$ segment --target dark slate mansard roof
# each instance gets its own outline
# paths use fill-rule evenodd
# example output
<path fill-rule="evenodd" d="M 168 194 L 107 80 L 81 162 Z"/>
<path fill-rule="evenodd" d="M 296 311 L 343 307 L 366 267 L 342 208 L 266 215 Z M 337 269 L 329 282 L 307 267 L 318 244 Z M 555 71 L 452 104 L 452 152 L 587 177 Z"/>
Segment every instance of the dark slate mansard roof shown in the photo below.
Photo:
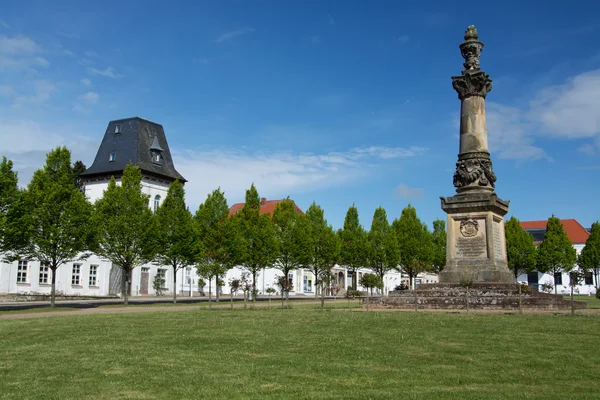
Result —
<path fill-rule="evenodd" d="M 92 165 L 81 174 L 82 179 L 89 180 L 96 178 L 109 177 L 113 175 L 121 175 L 129 161 L 134 165 L 140 167 L 142 174 L 171 182 L 177 179 L 183 183 L 187 182 L 185 178 L 176 171 L 162 125 L 137 117 L 119 120 L 110 121 L 99 149 Z M 159 150 L 161 154 L 161 163 L 152 162 L 152 150 Z M 115 162 L 108 161 L 112 152 L 116 153 Z M 120 133 L 115 133 L 116 125 L 120 125 Z"/>

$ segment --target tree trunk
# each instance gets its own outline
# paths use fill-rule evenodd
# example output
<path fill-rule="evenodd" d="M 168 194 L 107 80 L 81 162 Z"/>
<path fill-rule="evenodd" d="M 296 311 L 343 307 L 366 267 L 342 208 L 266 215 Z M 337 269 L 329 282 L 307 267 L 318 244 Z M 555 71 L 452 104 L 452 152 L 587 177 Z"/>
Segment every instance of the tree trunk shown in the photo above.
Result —
<path fill-rule="evenodd" d="M 217 274 L 216 279 L 216 291 L 215 302 L 218 303 L 219 303 L 220 293 L 219 295 L 220 290 L 219 281 L 219 277 Z"/>
<path fill-rule="evenodd" d="M 173 265 L 173 272 L 174 270 L 173 279 L 173 304 L 176 304 L 177 300 L 177 294 L 176 277 L 177 269 L 176 265 Z"/>
<path fill-rule="evenodd" d="M 556 272 L 557 271 L 553 270 L 553 275 L 554 289 L 556 295 L 557 293 L 557 289 L 556 278 L 555 274 L 556 276 Z"/>
<path fill-rule="evenodd" d="M 519 309 L 519 313 L 521 314 L 523 313 L 522 296 L 521 284 L 517 282 L 518 288 L 518 293 Z"/>
<path fill-rule="evenodd" d="M 573 316 L 575 312 L 574 303 L 574 287 L 572 280 L 571 283 L 571 313 Z"/>
<path fill-rule="evenodd" d="M 231 305 L 231 309 L 233 309 L 233 291 L 234 290 L 230 289 L 230 293 Z"/>
<path fill-rule="evenodd" d="M 269 293 L 269 310 L 271 310 L 271 296 Z"/>
<path fill-rule="evenodd" d="M 415 289 L 413 289 L 414 299 L 414 311 L 417 312 L 418 310 L 418 300 L 417 293 Z M 409 278 L 410 280 L 410 275 Z"/>
<path fill-rule="evenodd" d="M 211 284 L 211 280 L 210 277 L 208 281 L 209 285 L 209 307 L 207 308 L 211 309 L 212 305 L 211 303 L 212 297 L 211 289 L 212 285 Z"/>
<path fill-rule="evenodd" d="M 51 303 L 50 307 L 53 308 L 55 308 L 55 298 L 56 278 L 56 272 L 57 268 L 56 267 L 52 269 L 51 289 Z"/>
<path fill-rule="evenodd" d="M 366 303 L 366 308 L 368 313 L 369 309 L 369 288 L 367 288 L 366 294 L 367 292 Z"/>
<path fill-rule="evenodd" d="M 243 294 L 244 296 L 244 307 L 246 310 L 247 306 L 247 299 L 248 301 L 247 297 L 248 293 L 245 289 Z"/>
<path fill-rule="evenodd" d="M 599 271 L 597 267 L 596 269 L 594 269 L 595 282 L 595 286 L 598 291 L 599 286 L 598 281 L 598 273 Z"/>
<path fill-rule="evenodd" d="M 253 306 L 255 306 L 256 302 L 257 290 L 256 286 L 257 282 L 257 271 L 253 270 L 252 273 L 253 282 L 252 285 L 252 298 Z"/>
<path fill-rule="evenodd" d="M 281 296 L 282 306 L 282 310 L 284 310 L 284 291 L 282 288 Z"/>
<path fill-rule="evenodd" d="M 322 285 L 321 290 L 321 310 L 324 311 L 325 294 L 325 289 Z"/>
<path fill-rule="evenodd" d="M 122 287 L 123 287 L 124 305 L 128 306 L 128 298 L 129 292 L 128 288 L 129 274 L 129 270 L 128 268 L 124 268 L 122 269 L 123 273 L 123 282 L 124 280 Z"/>

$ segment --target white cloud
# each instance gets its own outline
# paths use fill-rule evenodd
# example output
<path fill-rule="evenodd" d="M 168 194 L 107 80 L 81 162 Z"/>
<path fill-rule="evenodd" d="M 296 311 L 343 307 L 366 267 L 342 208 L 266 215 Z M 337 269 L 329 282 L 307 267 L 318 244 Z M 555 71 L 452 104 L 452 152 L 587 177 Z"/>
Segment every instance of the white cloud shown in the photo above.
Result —
<path fill-rule="evenodd" d="M 99 98 L 99 94 L 95 92 L 91 92 L 91 91 L 79 96 L 79 99 L 89 104 L 94 104 L 97 102 Z"/>
<path fill-rule="evenodd" d="M 405 184 L 400 184 L 395 190 L 394 192 L 397 197 L 402 198 L 414 198 L 423 197 L 425 193 L 424 189 L 422 188 L 412 188 Z"/>
<path fill-rule="evenodd" d="M 0 54 L 15 55 L 31 54 L 39 52 L 41 50 L 37 43 L 32 40 L 26 36 L 19 36 L 9 37 L 4 35 L 0 35 Z"/>
<path fill-rule="evenodd" d="M 250 27 L 247 27 L 242 29 L 226 32 L 218 36 L 214 41 L 214 42 L 219 43 L 230 41 L 235 38 L 239 36 L 241 36 L 249 34 L 255 31 L 255 29 Z"/>
<path fill-rule="evenodd" d="M 387 151 L 382 147 L 376 148 L 357 148 L 344 152 L 313 153 L 273 152 L 255 152 L 227 149 L 174 152 L 176 169 L 189 179 L 202 175 L 203 179 L 194 179 L 194 183 L 185 187 L 191 205 L 196 206 L 203 201 L 208 193 L 220 186 L 229 199 L 242 200 L 244 192 L 253 181 L 262 193 L 268 196 L 283 196 L 293 191 L 310 191 L 319 188 L 341 186 L 369 176 L 374 173 L 385 154 L 393 154 L 395 158 L 415 155 L 414 151 L 395 148 L 391 148 Z"/>
<path fill-rule="evenodd" d="M 56 89 L 55 85 L 51 82 L 46 80 L 35 80 L 31 85 L 33 89 L 31 94 L 25 95 L 20 95 L 16 97 L 15 102 L 15 106 L 19 107 L 25 104 L 39 104 L 43 103 L 48 100 Z"/>
<path fill-rule="evenodd" d="M 122 77 L 114 67 L 110 66 L 103 70 L 101 70 L 94 68 L 88 68 L 88 72 L 92 74 L 106 77 L 114 79 L 118 79 Z"/>
<path fill-rule="evenodd" d="M 408 42 L 410 38 L 408 35 L 403 35 L 397 38 L 399 44 L 404 44 L 408 43 Z"/>
<path fill-rule="evenodd" d="M 86 78 L 82 78 L 80 81 L 81 84 L 85 86 L 89 86 L 88 87 L 92 85 L 92 84 L 91 80 L 90 80 Z"/>

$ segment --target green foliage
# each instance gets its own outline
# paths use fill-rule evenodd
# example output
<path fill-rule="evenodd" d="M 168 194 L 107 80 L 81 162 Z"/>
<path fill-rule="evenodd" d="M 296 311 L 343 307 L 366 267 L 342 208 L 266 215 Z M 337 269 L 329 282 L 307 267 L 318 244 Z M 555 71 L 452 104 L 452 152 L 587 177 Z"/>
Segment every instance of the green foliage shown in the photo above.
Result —
<path fill-rule="evenodd" d="M 20 193 L 18 189 L 18 180 L 17 173 L 13 169 L 13 164 L 11 160 L 7 160 L 6 157 L 2 157 L 2 161 L 0 164 L 0 253 L 7 252 L 14 249 L 14 244 L 10 244 L 11 238 L 15 236 L 8 231 L 12 228 L 18 228 L 17 224 L 9 224 L 9 213 L 11 218 L 18 219 L 14 213 L 13 209 Z"/>
<path fill-rule="evenodd" d="M 536 259 L 537 253 L 533 238 L 531 234 L 521 228 L 519 221 L 516 217 L 512 216 L 505 226 L 506 246 L 507 252 L 508 266 L 513 272 L 516 280 L 519 275 L 527 273 L 536 270 Z"/>
<path fill-rule="evenodd" d="M 541 272 L 550 272 L 554 274 L 562 272 L 568 272 L 573 269 L 577 260 L 576 251 L 563 228 L 559 218 L 553 216 L 548 219 L 546 231 L 543 242 L 539 245 L 537 255 L 537 270 Z M 554 290 L 556 294 L 557 289 L 555 284 Z"/>
<path fill-rule="evenodd" d="M 303 214 L 297 212 L 294 202 L 288 198 L 277 204 L 273 213 L 272 221 L 274 225 L 274 232 L 278 247 L 277 261 L 274 267 L 281 270 L 286 280 L 290 272 L 307 264 L 309 255 L 310 245 L 310 228 L 307 217 Z M 290 290 L 284 289 L 288 295 Z"/>
<path fill-rule="evenodd" d="M 360 285 L 366 288 L 367 289 L 372 291 L 373 288 L 383 289 L 383 282 L 382 278 L 374 274 L 366 273 L 367 274 L 363 274 L 360 280 Z"/>
<path fill-rule="evenodd" d="M 236 215 L 231 218 L 231 222 L 234 228 L 238 233 L 237 239 L 239 244 L 236 248 L 238 254 L 236 257 L 242 267 L 246 269 L 252 276 L 252 282 L 257 282 L 257 276 L 259 271 L 264 268 L 269 267 L 276 261 L 278 250 L 274 227 L 268 214 L 260 215 L 260 198 L 253 183 L 250 188 L 246 193 L 245 205 Z M 253 300 L 256 298 L 256 287 L 252 284 Z"/>
<path fill-rule="evenodd" d="M 445 267 L 446 261 L 446 253 L 447 235 L 445 227 L 445 221 L 438 219 L 433 221 L 432 241 L 433 249 L 432 268 L 432 272 L 439 273 Z"/>
<path fill-rule="evenodd" d="M 71 153 L 66 147 L 59 147 L 47 154 L 46 163 L 43 168 L 35 172 L 27 188 L 20 197 L 18 207 L 24 212 L 19 212 L 18 218 L 11 222 L 11 226 L 18 226 L 17 238 L 13 243 L 18 243 L 16 253 L 21 258 L 37 260 L 49 267 L 52 273 L 51 304 L 54 308 L 56 272 L 61 265 L 68 262 L 84 258 L 86 255 L 82 253 L 90 247 L 91 239 L 90 219 L 92 210 L 92 206 L 75 184 L 75 177 L 71 164 Z"/>
<path fill-rule="evenodd" d="M 141 181 L 142 177 L 139 167 L 133 167 L 130 162 L 126 167 L 122 176 L 121 185 L 117 185 L 114 177 L 111 178 L 102 198 L 95 203 L 93 218 L 93 225 L 96 230 L 96 245 L 94 251 L 100 256 L 109 260 L 123 270 L 123 288 L 124 302 L 128 305 L 129 285 L 131 271 L 137 266 L 149 262 L 154 259 L 155 255 L 157 238 L 157 230 L 153 214 L 148 206 L 149 197 L 142 193 Z"/>
<path fill-rule="evenodd" d="M 192 216 L 185 204 L 185 192 L 182 184 L 177 180 L 170 185 L 166 198 L 156 211 L 156 251 L 155 262 L 160 265 L 168 265 L 172 267 L 173 271 L 173 302 L 176 302 L 177 291 L 176 278 L 178 269 L 192 265 L 197 260 L 201 250 L 201 242 L 197 240 L 196 231 L 194 227 Z"/>
<path fill-rule="evenodd" d="M 331 269 L 338 261 L 340 257 L 340 250 L 341 244 L 339 238 L 331 226 L 327 224 L 324 214 L 323 209 L 314 202 L 313 202 L 307 211 L 306 216 L 309 223 L 309 228 L 310 246 L 308 254 L 308 268 L 314 275 L 316 280 L 315 284 L 324 284 L 330 274 Z M 315 291 L 315 298 L 317 295 L 317 291 Z"/>
<path fill-rule="evenodd" d="M 367 246 L 368 264 L 383 284 L 383 278 L 386 273 L 391 270 L 397 268 L 400 260 L 399 246 L 394 232 L 389 225 L 385 209 L 380 207 L 375 210 L 370 230 L 368 234 Z"/>
<path fill-rule="evenodd" d="M 164 293 L 165 280 L 161 274 L 157 274 L 154 278 L 152 283 L 156 296 L 162 296 Z"/>
<path fill-rule="evenodd" d="M 84 181 L 80 178 L 80 174 L 84 172 L 87 169 L 85 165 L 82 161 L 78 160 L 73 164 L 72 168 L 74 176 L 74 183 L 77 188 L 83 193 L 85 193 L 85 186 Z"/>
<path fill-rule="evenodd" d="M 341 240 L 340 259 L 341 264 L 347 267 L 356 277 L 356 271 L 367 263 L 367 236 L 363 228 L 360 224 L 358 210 L 353 204 L 348 210 L 345 217 L 343 229 L 337 232 Z M 353 288 L 356 289 L 356 281 L 353 279 Z"/>
<path fill-rule="evenodd" d="M 433 255 L 432 237 L 425 224 L 422 223 L 417 216 L 415 208 L 409 204 L 402 212 L 400 218 L 393 221 L 392 228 L 395 231 L 400 250 L 400 262 L 402 271 L 410 276 L 411 284 L 416 276 L 421 272 L 431 270 Z"/>
<path fill-rule="evenodd" d="M 595 279 L 597 289 L 598 287 L 598 281 L 600 266 L 600 222 L 596 222 L 592 224 L 590 235 L 587 240 L 585 246 L 582 250 L 578 258 L 578 265 L 585 271 L 589 271 L 593 272 Z"/>

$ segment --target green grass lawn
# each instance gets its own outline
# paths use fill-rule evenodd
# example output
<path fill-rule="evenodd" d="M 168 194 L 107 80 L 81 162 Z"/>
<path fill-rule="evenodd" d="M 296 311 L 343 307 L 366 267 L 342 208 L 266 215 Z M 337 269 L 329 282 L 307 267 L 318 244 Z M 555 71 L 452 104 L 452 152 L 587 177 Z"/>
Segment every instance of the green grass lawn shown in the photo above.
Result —
<path fill-rule="evenodd" d="M 593 296 L 575 295 L 573 300 L 580 301 L 584 301 L 588 303 L 588 308 L 593 309 L 600 309 L 600 299 L 597 299 L 594 294 Z M 570 301 L 570 296 L 564 296 L 565 299 Z"/>
<path fill-rule="evenodd" d="M 437 313 L 320 311 L 295 308 L 291 310 L 177 310 L 127 314 L 69 315 L 57 317 L 0 321 L 0 399 L 192 399 L 196 398 L 257 399 L 505 399 L 530 398 L 583 399 L 600 397 L 598 333 L 600 329 L 600 316 Z"/>

